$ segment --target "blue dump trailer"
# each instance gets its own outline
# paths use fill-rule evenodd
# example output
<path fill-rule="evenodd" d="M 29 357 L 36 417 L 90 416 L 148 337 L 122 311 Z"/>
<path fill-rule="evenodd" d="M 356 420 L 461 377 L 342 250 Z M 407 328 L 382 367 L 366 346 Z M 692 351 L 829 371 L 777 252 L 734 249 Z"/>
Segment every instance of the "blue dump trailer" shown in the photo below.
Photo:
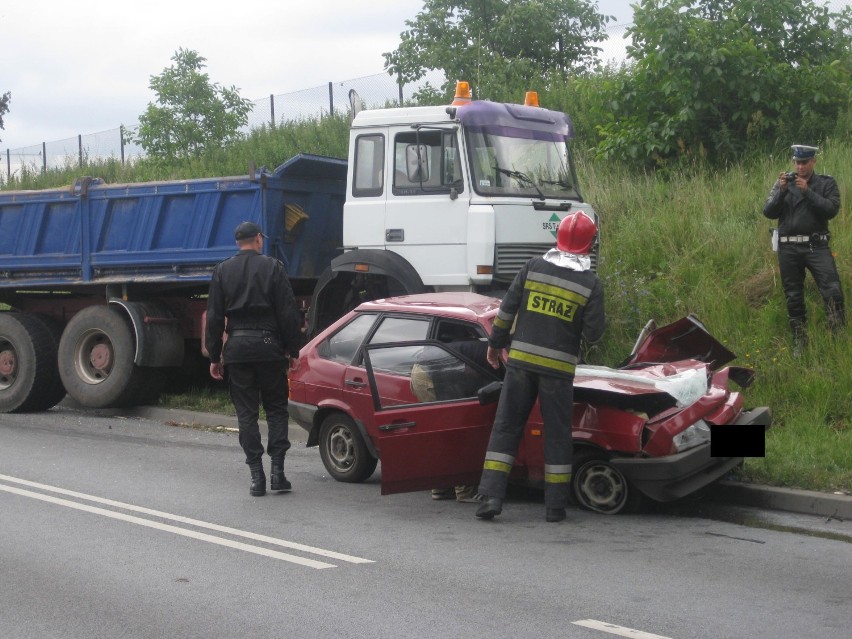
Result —
<path fill-rule="evenodd" d="M 341 252 L 347 161 L 304 154 L 291 159 L 272 171 L 261 168 L 243 176 L 116 185 L 81 177 L 71 188 L 0 193 L 0 412 L 46 410 L 68 394 L 83 406 L 96 408 L 137 404 L 155 399 L 168 376 L 165 370 L 183 367 L 201 354 L 207 288 L 214 265 L 235 253 L 234 229 L 244 219 L 258 223 L 269 237 L 263 251 L 285 262 L 297 298 L 309 300 L 319 277 Z"/>

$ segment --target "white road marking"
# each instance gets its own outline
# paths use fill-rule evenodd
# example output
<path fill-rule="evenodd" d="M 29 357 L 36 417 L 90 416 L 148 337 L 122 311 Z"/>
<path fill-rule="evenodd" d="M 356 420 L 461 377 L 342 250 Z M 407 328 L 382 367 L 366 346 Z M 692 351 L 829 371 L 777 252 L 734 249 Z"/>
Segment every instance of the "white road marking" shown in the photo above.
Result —
<path fill-rule="evenodd" d="M 350 563 L 375 563 L 371 560 L 349 555 L 237 529 L 151 509 L 43 484 L 0 474 L 2 480 L 89 501 L 161 518 L 266 543 L 280 546 Z M 54 502 L 73 507 L 82 505 L 64 500 Z M 45 497 L 37 493 L 27 491 L 19 492 L 28 496 Z M 88 512 L 101 511 L 96 514 L 119 514 L 101 509 L 95 509 Z M 321 565 L 316 567 L 334 567 L 334 565 L 314 562 Z M 281 553 L 281 558 L 293 556 Z M 10 487 L 8 492 L 17 492 Z M 85 511 L 91 507 L 79 508 Z M 257 547 L 240 544 L 249 548 Z M 120 519 L 130 516 L 114 517 Z M 131 519 L 148 522 L 138 518 Z M 176 530 L 185 530 L 171 526 Z M 222 539 L 216 537 L 211 539 Z"/>
<path fill-rule="evenodd" d="M 605 632 L 622 637 L 628 637 L 632 639 L 671 639 L 667 637 L 642 631 L 591 619 L 586 619 L 572 622 L 573 624 Z"/>

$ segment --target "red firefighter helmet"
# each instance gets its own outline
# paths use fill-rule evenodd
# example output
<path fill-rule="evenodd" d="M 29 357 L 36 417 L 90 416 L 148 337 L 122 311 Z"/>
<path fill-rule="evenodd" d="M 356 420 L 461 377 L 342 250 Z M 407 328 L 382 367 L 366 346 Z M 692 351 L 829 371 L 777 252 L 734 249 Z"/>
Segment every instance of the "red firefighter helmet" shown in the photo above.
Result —
<path fill-rule="evenodd" d="M 589 215 L 581 211 L 566 215 L 559 224 L 557 232 L 557 248 L 561 251 L 576 254 L 588 254 L 594 242 L 597 231 L 596 223 Z"/>

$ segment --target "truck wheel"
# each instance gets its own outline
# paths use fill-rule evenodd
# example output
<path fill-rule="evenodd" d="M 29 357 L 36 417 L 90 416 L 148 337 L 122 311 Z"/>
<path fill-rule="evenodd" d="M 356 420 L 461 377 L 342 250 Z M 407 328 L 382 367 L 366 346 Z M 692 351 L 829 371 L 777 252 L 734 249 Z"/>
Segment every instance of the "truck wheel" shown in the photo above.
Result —
<path fill-rule="evenodd" d="M 573 463 L 572 494 L 577 505 L 581 508 L 605 514 L 631 513 L 638 511 L 642 500 L 642 495 L 633 487 L 619 470 L 611 464 L 605 455 L 601 453 L 587 451 L 577 454 Z"/>
<path fill-rule="evenodd" d="M 93 306 L 84 309 L 72 317 L 62 335 L 59 347 L 59 371 L 68 394 L 84 406 L 94 408 L 124 406 L 135 396 L 142 381 L 142 370 L 134 364 L 134 337 L 128 321 L 118 312 L 106 306 Z"/>
<path fill-rule="evenodd" d="M 32 315 L 14 312 L 1 312 L 0 317 L 0 413 L 45 411 L 56 403 L 58 376 L 55 347 L 46 326 Z"/>
<path fill-rule="evenodd" d="M 48 408 L 57 404 L 65 397 L 66 392 L 62 382 L 58 367 L 58 350 L 62 332 L 64 327 L 59 320 L 47 315 L 39 314 L 33 314 L 32 317 L 39 322 L 43 324 L 50 339 L 50 346 L 51 358 L 54 363 L 53 379 L 52 383 L 46 385 L 44 398 Z"/>
<path fill-rule="evenodd" d="M 326 469 L 335 480 L 348 483 L 357 483 L 362 482 L 371 476 L 375 470 L 378 460 L 371 456 L 361 435 L 351 418 L 342 413 L 337 412 L 328 416 L 323 420 L 320 431 L 319 444 L 321 458 Z"/>

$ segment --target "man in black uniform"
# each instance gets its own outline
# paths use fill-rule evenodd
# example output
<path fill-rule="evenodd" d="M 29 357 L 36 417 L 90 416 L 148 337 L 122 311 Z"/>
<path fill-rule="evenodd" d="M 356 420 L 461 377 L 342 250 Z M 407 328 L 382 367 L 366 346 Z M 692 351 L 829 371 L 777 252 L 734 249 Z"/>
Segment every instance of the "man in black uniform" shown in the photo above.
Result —
<path fill-rule="evenodd" d="M 837 333 L 845 324 L 844 298 L 838 273 L 829 245 L 828 221 L 837 215 L 840 207 L 840 192 L 833 177 L 814 173 L 816 146 L 793 145 L 793 157 L 796 168 L 795 174 L 781 173 L 766 201 L 763 212 L 768 219 L 778 219 L 778 256 L 781 279 L 785 294 L 789 320 L 794 340 L 794 353 L 798 354 L 807 343 L 804 283 L 806 269 L 810 270 L 823 299 L 829 324 L 833 333 Z"/>
<path fill-rule="evenodd" d="M 236 410 L 239 427 L 239 439 L 251 472 L 250 496 L 265 496 L 266 482 L 262 460 L 264 451 L 258 423 L 260 401 L 266 411 L 269 435 L 267 451 L 271 458 L 271 491 L 286 491 L 292 488 L 284 473 L 284 457 L 290 446 L 288 438 L 288 354 L 291 367 L 298 366 L 299 325 L 293 292 L 283 265 L 279 260 L 262 254 L 265 236 L 259 226 L 251 222 L 243 222 L 234 230 L 239 253 L 215 266 L 209 290 L 206 324 L 206 343 L 210 359 L 210 374 L 214 379 L 223 380 L 223 371 L 227 370 L 230 395 Z M 223 331 L 227 331 L 228 338 L 223 347 Z"/>
<path fill-rule="evenodd" d="M 509 345 L 506 374 L 486 455 L 479 488 L 483 501 L 475 516 L 488 520 L 501 513 L 508 480 L 527 419 L 538 397 L 544 424 L 545 490 L 546 522 L 557 522 L 565 519 L 571 475 L 572 447 L 573 379 L 580 356 L 581 341 L 596 342 L 602 335 L 605 322 L 603 292 L 599 279 L 591 269 L 590 253 L 597 231 L 596 223 L 584 212 L 568 214 L 560 223 L 557 232 L 557 246 L 541 257 L 529 260 L 515 278 L 504 298 L 494 322 L 487 355 L 489 363 L 496 368 L 499 363 L 500 351 Z M 510 342 L 510 331 L 514 324 L 515 330 Z"/>

